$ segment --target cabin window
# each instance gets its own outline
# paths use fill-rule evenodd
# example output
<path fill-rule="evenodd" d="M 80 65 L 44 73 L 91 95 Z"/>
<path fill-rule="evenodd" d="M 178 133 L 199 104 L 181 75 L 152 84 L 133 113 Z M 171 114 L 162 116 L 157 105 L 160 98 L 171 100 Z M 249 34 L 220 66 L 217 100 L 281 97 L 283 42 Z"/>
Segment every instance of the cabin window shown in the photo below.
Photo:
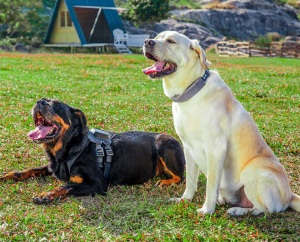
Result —
<path fill-rule="evenodd" d="M 61 11 L 60 14 L 60 27 L 72 27 L 72 21 L 70 15 L 68 11 Z"/>
<path fill-rule="evenodd" d="M 69 12 L 67 12 L 67 26 L 70 27 L 72 26 L 72 22 Z"/>
<path fill-rule="evenodd" d="M 60 27 L 65 27 L 65 11 L 61 11 L 60 14 Z"/>

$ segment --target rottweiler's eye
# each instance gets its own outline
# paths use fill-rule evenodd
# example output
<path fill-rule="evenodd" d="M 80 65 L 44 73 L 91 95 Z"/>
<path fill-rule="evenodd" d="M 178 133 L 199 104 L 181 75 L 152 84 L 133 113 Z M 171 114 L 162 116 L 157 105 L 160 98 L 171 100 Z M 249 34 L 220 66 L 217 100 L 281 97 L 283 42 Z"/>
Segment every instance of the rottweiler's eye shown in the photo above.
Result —
<path fill-rule="evenodd" d="M 62 110 L 62 109 L 59 105 L 55 105 L 54 108 L 57 110 Z"/>
<path fill-rule="evenodd" d="M 177 44 L 174 40 L 170 39 L 167 39 L 167 42 L 170 43 Z"/>

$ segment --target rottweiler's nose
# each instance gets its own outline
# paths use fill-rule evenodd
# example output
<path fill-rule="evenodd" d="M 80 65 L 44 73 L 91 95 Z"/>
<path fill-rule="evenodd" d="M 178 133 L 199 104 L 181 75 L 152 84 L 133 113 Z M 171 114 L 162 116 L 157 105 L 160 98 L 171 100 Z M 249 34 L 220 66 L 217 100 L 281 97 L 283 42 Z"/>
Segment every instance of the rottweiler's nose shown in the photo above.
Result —
<path fill-rule="evenodd" d="M 37 105 L 47 105 L 47 102 L 46 101 L 42 99 L 42 100 L 37 101 Z"/>
<path fill-rule="evenodd" d="M 148 46 L 146 45 L 151 46 L 155 45 L 155 41 L 154 40 L 150 40 L 146 39 L 144 42 L 144 45 Z"/>

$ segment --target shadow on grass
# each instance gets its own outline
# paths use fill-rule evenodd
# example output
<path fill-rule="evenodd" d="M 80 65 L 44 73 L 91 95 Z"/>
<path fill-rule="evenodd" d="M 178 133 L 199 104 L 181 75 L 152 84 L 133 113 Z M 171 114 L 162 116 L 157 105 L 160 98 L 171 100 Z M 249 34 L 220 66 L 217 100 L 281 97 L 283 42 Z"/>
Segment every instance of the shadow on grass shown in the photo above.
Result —
<path fill-rule="evenodd" d="M 269 235 L 272 240 L 281 241 L 300 241 L 300 213 L 295 211 L 291 209 L 287 209 L 286 211 L 278 213 L 264 214 L 256 216 L 251 214 L 239 217 L 229 216 L 230 219 L 239 223 L 243 223 L 248 227 L 254 227 L 262 233 Z"/>
<path fill-rule="evenodd" d="M 108 231 L 116 236 L 134 232 L 135 234 L 152 233 L 156 228 L 156 214 L 163 205 L 170 203 L 169 199 L 174 196 L 179 197 L 183 193 L 185 185 L 184 184 L 174 185 L 167 187 L 161 187 L 155 186 L 155 180 L 142 185 L 128 186 L 117 186 L 109 187 L 108 196 L 83 197 L 79 198 L 83 207 L 85 208 L 84 218 L 86 219 L 87 224 L 95 226 Z"/>
<path fill-rule="evenodd" d="M 79 198 L 84 210 L 83 218 L 87 225 L 96 227 L 105 236 L 109 236 L 124 237 L 134 239 L 148 239 L 169 240 L 177 239 L 178 234 L 192 240 L 213 239 L 211 240 L 236 239 L 244 241 L 267 240 L 300 241 L 300 214 L 290 209 L 280 213 L 264 214 L 257 216 L 249 214 L 237 217 L 228 215 L 226 212 L 230 205 L 216 205 L 216 211 L 214 215 L 198 215 L 196 210 L 201 207 L 204 202 L 205 194 L 205 176 L 200 174 L 199 189 L 191 203 L 183 202 L 177 204 L 168 200 L 173 197 L 180 197 L 183 193 L 185 189 L 185 183 L 161 188 L 155 186 L 155 181 L 151 181 L 142 185 L 128 186 L 118 186 L 110 187 L 107 196 L 83 197 Z"/>

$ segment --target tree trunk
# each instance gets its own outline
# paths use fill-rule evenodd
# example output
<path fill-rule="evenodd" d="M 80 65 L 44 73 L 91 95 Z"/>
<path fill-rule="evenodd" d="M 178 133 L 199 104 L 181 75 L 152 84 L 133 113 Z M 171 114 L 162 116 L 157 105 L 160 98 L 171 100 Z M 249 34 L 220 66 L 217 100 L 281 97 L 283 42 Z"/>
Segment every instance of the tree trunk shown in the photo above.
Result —
<path fill-rule="evenodd" d="M 147 34 L 149 35 L 150 35 L 151 38 L 151 33 L 149 34 L 149 30 L 146 23 L 143 23 L 144 28 Z"/>
<path fill-rule="evenodd" d="M 155 22 L 151 22 L 151 28 L 150 39 L 152 39 L 154 30 L 154 26 Z"/>

